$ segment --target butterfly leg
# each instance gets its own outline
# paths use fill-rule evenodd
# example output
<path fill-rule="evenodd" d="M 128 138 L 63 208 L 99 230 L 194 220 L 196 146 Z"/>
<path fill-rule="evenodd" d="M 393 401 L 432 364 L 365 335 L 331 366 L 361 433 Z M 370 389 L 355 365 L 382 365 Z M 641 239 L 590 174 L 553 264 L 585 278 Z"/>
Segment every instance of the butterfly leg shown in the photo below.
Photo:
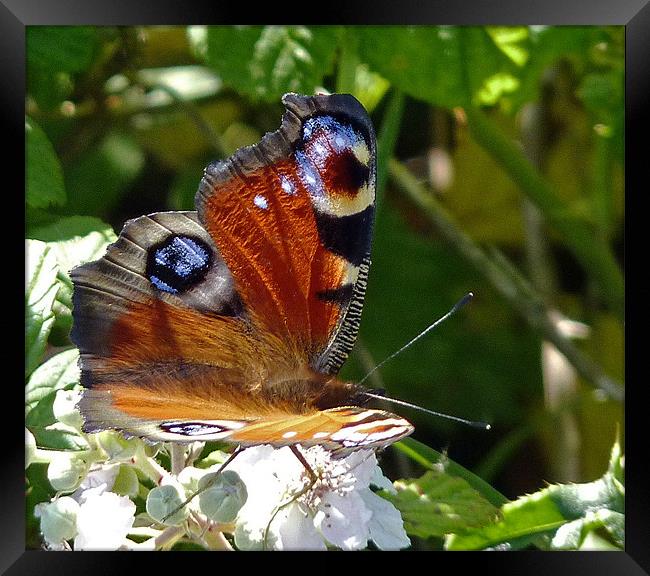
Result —
<path fill-rule="evenodd" d="M 306 470 L 309 476 L 312 481 L 312 485 L 316 482 L 317 476 L 296 445 L 290 445 L 289 447 L 296 457 L 299 460 Z"/>
<path fill-rule="evenodd" d="M 268 534 L 272 523 L 275 518 L 280 511 L 294 502 L 299 498 L 310 491 L 316 483 L 318 479 L 318 477 L 297 447 L 294 445 L 289 445 L 291 450 L 304 467 L 311 481 L 295 494 L 286 502 L 278 506 L 272 515 L 264 531 L 263 545 L 263 549 L 267 549 Z"/>
<path fill-rule="evenodd" d="M 220 467 L 215 474 L 215 476 L 200 489 L 198 490 L 188 498 L 170 513 L 165 516 L 162 520 L 163 523 L 192 501 L 196 496 L 213 486 L 218 476 L 234 459 L 238 455 L 245 449 L 240 446 L 239 445 L 229 457 Z"/>

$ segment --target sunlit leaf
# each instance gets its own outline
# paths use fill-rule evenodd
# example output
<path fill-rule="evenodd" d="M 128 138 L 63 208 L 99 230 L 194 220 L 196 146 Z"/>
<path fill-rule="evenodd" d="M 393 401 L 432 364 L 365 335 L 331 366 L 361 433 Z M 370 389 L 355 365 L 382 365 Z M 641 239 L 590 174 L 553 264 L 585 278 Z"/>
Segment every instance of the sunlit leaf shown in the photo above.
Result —
<path fill-rule="evenodd" d="M 50 341 L 55 345 L 64 345 L 69 344 L 68 335 L 72 325 L 72 283 L 69 276 L 71 269 L 80 264 L 100 258 L 104 254 L 108 244 L 114 242 L 117 238 L 111 227 L 97 218 L 81 216 L 72 216 L 68 217 L 60 217 L 49 224 L 32 229 L 28 234 L 38 239 L 48 241 L 48 245 L 58 264 L 57 279 L 59 283 L 59 289 L 52 308 L 55 315 L 55 322 L 50 333 Z"/>
<path fill-rule="evenodd" d="M 53 304 L 60 286 L 57 280 L 58 267 L 55 256 L 48 245 L 42 242 L 34 240 L 28 240 L 26 245 L 27 257 L 27 277 L 25 318 L 26 330 L 25 349 L 26 375 L 31 374 L 38 364 L 45 350 L 47 340 L 55 318 L 53 310 Z"/>
<path fill-rule="evenodd" d="M 412 96 L 435 105 L 450 107 L 468 105 L 483 86 L 486 80 L 498 73 L 507 73 L 516 67 L 510 58 L 500 50 L 485 29 L 480 27 L 424 26 L 398 27 L 369 27 L 360 28 L 360 55 L 370 64 L 372 69 Z"/>
<path fill-rule="evenodd" d="M 478 527 L 490 523 L 497 514 L 497 509 L 486 500 L 463 479 L 451 476 L 440 470 L 427 472 L 421 477 L 417 479 L 401 480 L 394 483 L 397 493 L 382 492 L 382 496 L 391 501 L 401 512 L 407 533 L 416 536 L 424 538 L 435 536 L 439 537 L 452 532 L 461 532 L 470 527 Z"/>
<path fill-rule="evenodd" d="M 500 520 L 476 530 L 462 534 L 455 534 L 448 537 L 446 547 L 452 550 L 483 549 L 507 543 L 512 547 L 517 547 L 517 543 L 526 544 L 531 537 L 543 535 L 556 536 L 556 546 L 565 548 L 571 544 L 579 545 L 587 531 L 599 526 L 605 527 L 619 543 L 623 540 L 620 514 L 624 514 L 624 490 L 620 481 L 616 478 L 615 473 L 621 466 L 620 448 L 617 443 L 612 452 L 612 462 L 609 469 L 603 477 L 591 483 L 552 485 L 533 494 L 527 495 L 502 506 Z M 582 521 L 565 528 L 561 527 L 577 520 Z M 564 530 L 557 536 L 557 530 Z"/>
<path fill-rule="evenodd" d="M 72 216 L 68 217 L 61 217 L 50 224 L 35 229 L 32 233 L 33 237 L 47 242 L 54 254 L 61 269 L 67 274 L 74 266 L 100 258 L 105 252 L 107 245 L 116 241 L 117 237 L 111 226 L 107 224 L 98 218 L 82 216 Z"/>
<path fill-rule="evenodd" d="M 336 50 L 338 34 L 336 27 L 321 26 L 317 27 L 293 26 L 217 26 L 207 28 L 207 61 L 218 73 L 224 82 L 253 98 L 273 101 L 277 101 L 285 92 L 314 93 L 315 89 L 322 85 L 324 75 L 330 71 Z"/>
<path fill-rule="evenodd" d="M 29 412 L 42 398 L 56 390 L 69 388 L 79 382 L 80 371 L 78 365 L 79 352 L 74 348 L 57 354 L 41 365 L 32 373 L 25 389 L 25 398 L 26 412 Z"/>

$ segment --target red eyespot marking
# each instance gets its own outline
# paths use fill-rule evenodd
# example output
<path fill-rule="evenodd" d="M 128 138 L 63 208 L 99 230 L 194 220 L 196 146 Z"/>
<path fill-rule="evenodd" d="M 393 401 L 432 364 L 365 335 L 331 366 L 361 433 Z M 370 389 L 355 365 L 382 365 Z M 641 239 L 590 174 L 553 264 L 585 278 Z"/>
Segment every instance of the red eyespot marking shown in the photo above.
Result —
<path fill-rule="evenodd" d="M 323 180 L 331 194 L 335 196 L 339 195 L 351 198 L 355 197 L 359 192 L 360 188 L 368 183 L 370 173 L 368 166 L 364 166 L 357 158 L 351 150 L 347 149 L 336 154 L 332 154 L 327 158 L 325 174 Z"/>

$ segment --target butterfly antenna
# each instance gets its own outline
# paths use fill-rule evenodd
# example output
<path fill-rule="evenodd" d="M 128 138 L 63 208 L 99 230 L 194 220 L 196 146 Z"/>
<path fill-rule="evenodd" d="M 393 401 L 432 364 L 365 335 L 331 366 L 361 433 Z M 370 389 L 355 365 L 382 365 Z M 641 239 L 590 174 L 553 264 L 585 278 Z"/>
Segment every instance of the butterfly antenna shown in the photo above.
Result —
<path fill-rule="evenodd" d="M 378 364 L 365 375 L 358 383 L 358 386 L 362 384 L 376 371 L 389 361 L 396 357 L 430 332 L 444 321 L 450 317 L 472 300 L 474 296 L 472 292 L 469 292 L 454 305 L 445 315 L 438 319 L 403 346 Z"/>
<path fill-rule="evenodd" d="M 454 305 L 445 315 L 438 319 L 415 337 L 395 352 L 378 364 L 359 381 L 358 385 L 362 384 L 376 371 L 389 361 L 397 356 L 408 348 L 462 308 L 471 301 L 474 295 L 470 291 Z M 414 404 L 368 391 L 362 391 L 361 394 L 367 397 L 382 400 L 424 412 L 431 415 L 444 418 L 466 424 L 473 427 L 488 430 L 491 428 L 489 423 L 478 421 L 472 421 L 421 407 Z"/>
<path fill-rule="evenodd" d="M 376 394 L 368 391 L 362 391 L 361 394 L 368 397 L 390 402 L 407 407 L 435 416 L 444 418 L 466 424 L 475 428 L 486 430 L 492 429 L 489 423 L 478 421 L 472 421 L 451 415 L 435 411 L 407 402 L 393 398 L 388 397 L 380 394 Z"/>

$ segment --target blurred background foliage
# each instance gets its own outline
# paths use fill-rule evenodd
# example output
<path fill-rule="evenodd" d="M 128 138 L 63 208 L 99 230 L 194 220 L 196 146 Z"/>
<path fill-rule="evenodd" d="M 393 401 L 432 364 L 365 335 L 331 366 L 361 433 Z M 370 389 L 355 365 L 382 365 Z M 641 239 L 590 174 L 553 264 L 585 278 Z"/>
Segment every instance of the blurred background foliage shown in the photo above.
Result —
<path fill-rule="evenodd" d="M 352 92 L 370 112 L 379 137 L 379 191 L 371 274 L 358 347 L 342 371 L 346 378 L 357 379 L 441 315 L 468 290 L 477 295 L 472 304 L 377 373 L 370 385 L 386 387 L 389 394 L 442 412 L 492 423 L 489 433 L 400 408 L 416 425 L 415 437 L 471 469 L 510 498 L 540 489 L 548 482 L 580 482 L 594 479 L 606 469 L 617 426 L 623 427 L 623 193 L 624 27 L 318 27 L 198 26 L 188 27 L 27 27 L 26 147 L 27 151 L 26 236 L 43 241 L 67 240 L 93 232 L 106 236 L 107 224 L 118 234 L 125 220 L 156 211 L 190 209 L 204 166 L 278 128 L 283 109 L 280 99 L 284 92 Z M 62 293 L 46 356 L 69 346 L 69 293 Z M 387 473 L 394 478 L 416 473 L 392 451 L 386 451 Z"/>

